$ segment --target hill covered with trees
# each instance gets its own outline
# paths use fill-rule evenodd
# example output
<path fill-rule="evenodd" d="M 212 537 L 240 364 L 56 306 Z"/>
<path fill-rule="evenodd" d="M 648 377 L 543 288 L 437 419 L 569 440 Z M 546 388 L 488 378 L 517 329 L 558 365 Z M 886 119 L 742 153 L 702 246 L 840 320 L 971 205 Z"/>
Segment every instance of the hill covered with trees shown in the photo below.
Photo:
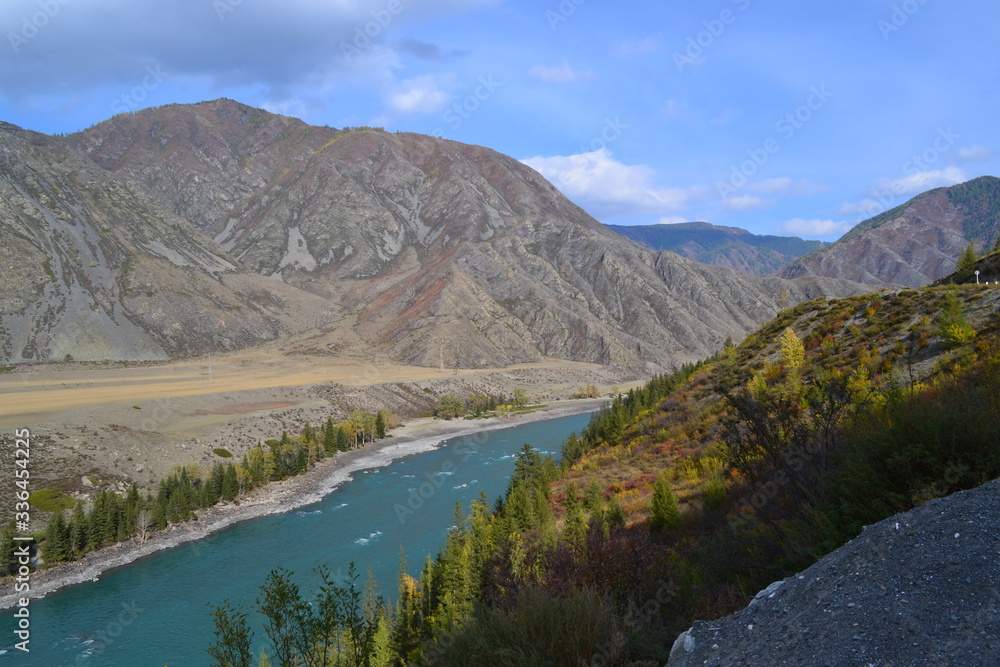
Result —
<path fill-rule="evenodd" d="M 287 658 L 269 656 L 282 666 L 310 656 L 355 651 L 344 664 L 636 665 L 664 663 L 674 638 L 697 618 L 716 618 L 741 608 L 761 588 L 806 567 L 859 534 L 862 527 L 956 491 L 974 488 L 1000 475 L 1000 344 L 1000 288 L 965 285 L 888 291 L 843 299 L 819 299 L 788 309 L 737 346 L 619 397 L 580 434 L 567 438 L 560 461 L 524 446 L 504 499 L 479 498 L 467 511 L 458 506 L 445 548 L 413 578 L 402 563 L 397 603 L 391 606 L 351 585 L 320 589 L 311 607 L 280 570 L 264 584 L 261 600 L 281 600 L 281 608 L 261 606 L 258 611 L 293 621 L 267 631 L 275 646 L 288 646 Z M 213 655 L 248 644 L 245 610 L 223 607 L 216 610 L 217 643 Z M 321 619 L 324 599 L 354 602 Z M 257 657 L 238 652 L 216 663 L 248 665 Z"/>

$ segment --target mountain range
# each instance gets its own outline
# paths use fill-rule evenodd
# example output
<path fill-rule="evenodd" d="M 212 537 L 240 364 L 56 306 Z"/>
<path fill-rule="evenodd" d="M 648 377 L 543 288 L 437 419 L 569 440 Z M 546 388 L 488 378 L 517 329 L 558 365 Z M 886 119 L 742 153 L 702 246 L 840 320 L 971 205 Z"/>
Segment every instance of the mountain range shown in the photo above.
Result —
<path fill-rule="evenodd" d="M 762 275 L 777 273 L 797 258 L 822 248 L 828 244 L 821 241 L 804 240 L 800 238 L 769 235 L 757 235 L 741 228 L 712 225 L 706 222 L 690 222 L 686 223 L 624 226 L 608 225 L 613 231 L 655 250 L 668 250 L 702 263 L 730 268 L 738 271 Z"/>
<path fill-rule="evenodd" d="M 809 276 L 793 279 L 737 273 L 640 246 L 601 225 L 525 164 L 488 149 L 410 133 L 389 133 L 377 128 L 331 129 L 224 100 L 191 105 L 172 105 L 119 116 L 67 137 L 48 136 L 0 124 L 0 257 L 7 269 L 0 287 L 3 360 L 7 362 L 74 359 L 157 359 L 227 351 L 271 342 L 286 353 L 384 355 L 404 363 L 478 368 L 558 358 L 640 368 L 669 367 L 710 354 L 728 337 L 740 339 L 787 304 L 818 296 L 855 294 L 868 288 L 855 282 Z"/>

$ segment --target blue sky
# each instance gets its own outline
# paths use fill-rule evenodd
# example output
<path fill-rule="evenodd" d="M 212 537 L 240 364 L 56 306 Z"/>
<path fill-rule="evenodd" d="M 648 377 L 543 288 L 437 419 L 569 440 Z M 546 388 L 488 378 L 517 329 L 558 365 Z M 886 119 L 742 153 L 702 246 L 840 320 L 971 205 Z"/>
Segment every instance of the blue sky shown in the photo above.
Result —
<path fill-rule="evenodd" d="M 766 232 L 833 240 L 857 222 L 927 189 L 1000 172 L 1000 39 L 1000 4 L 993 0 L 852 0 L 833 2 L 714 0 L 707 2 L 601 2 L 597 0 L 375 0 L 371 2 L 336 0 L 5 0 L 0 11 L 0 120 L 43 132 L 75 132 L 118 113 L 155 105 L 228 97 L 320 125 L 377 125 L 488 146 L 529 163 L 603 223 L 628 224 L 701 220 Z"/>

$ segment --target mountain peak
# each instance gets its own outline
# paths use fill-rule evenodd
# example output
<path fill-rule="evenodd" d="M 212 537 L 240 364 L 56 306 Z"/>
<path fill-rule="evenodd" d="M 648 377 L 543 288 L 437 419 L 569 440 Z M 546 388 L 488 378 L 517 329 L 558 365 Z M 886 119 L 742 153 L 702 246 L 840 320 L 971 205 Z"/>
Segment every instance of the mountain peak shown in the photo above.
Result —
<path fill-rule="evenodd" d="M 861 222 L 835 243 L 801 258 L 782 271 L 781 275 L 790 278 L 806 276 L 836 277 L 872 284 L 894 283 L 915 287 L 925 285 L 951 273 L 961 252 L 971 243 L 979 250 L 993 247 L 1000 234 L 1000 178 L 984 176 L 954 186 L 937 188 L 918 195 L 901 205 Z"/>

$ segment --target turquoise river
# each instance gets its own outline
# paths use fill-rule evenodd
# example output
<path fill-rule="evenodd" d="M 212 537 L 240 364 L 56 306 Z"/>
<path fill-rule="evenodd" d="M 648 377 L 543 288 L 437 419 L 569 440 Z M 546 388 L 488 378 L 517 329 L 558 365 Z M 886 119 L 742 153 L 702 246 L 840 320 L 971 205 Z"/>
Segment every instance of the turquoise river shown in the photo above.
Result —
<path fill-rule="evenodd" d="M 456 500 L 465 507 L 484 490 L 491 502 L 504 492 L 514 464 L 514 454 L 525 443 L 556 454 L 568 433 L 581 430 L 589 420 L 589 414 L 540 421 L 448 440 L 434 450 L 399 459 L 379 469 L 359 472 L 317 503 L 288 512 L 241 522 L 205 538 L 168 549 L 102 575 L 99 581 L 75 585 L 31 603 L 30 654 L 14 650 L 14 612 L 2 612 L 0 664 L 54 667 L 64 665 L 135 667 L 194 667 L 211 663 L 205 649 L 214 641 L 209 607 L 227 599 L 251 607 L 267 572 L 279 566 L 290 570 L 302 590 L 308 593 L 319 580 L 314 571 L 320 565 L 343 574 L 352 560 L 361 574 L 360 586 L 371 569 L 384 596 L 394 599 L 401 546 L 411 575 L 418 575 L 427 555 L 437 553 L 450 526 Z M 254 653 L 263 649 L 264 636 L 259 626 L 255 626 Z M 411 495 L 419 488 L 427 499 L 422 504 Z M 412 513 L 401 509 L 416 506 Z"/>

